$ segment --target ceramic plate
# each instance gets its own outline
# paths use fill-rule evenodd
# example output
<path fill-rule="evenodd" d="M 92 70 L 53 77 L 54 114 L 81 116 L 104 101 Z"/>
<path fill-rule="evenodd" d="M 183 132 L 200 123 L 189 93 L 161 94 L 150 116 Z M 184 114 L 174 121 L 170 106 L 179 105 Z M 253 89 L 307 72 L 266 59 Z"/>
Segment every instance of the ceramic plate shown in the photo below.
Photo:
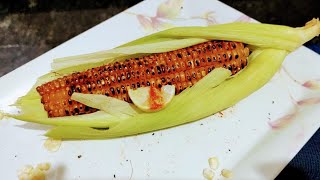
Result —
<path fill-rule="evenodd" d="M 17 179 L 17 170 L 27 164 L 35 165 L 42 162 L 49 162 L 52 166 L 48 173 L 49 179 L 194 179 L 203 179 L 203 169 L 209 168 L 208 158 L 217 157 L 220 163 L 218 168 L 215 172 L 215 178 L 222 179 L 220 173 L 222 169 L 227 169 L 233 172 L 234 179 L 274 179 L 320 126 L 320 96 L 319 92 L 320 72 L 315 67 L 320 67 L 320 56 L 302 46 L 287 57 L 281 69 L 268 84 L 234 106 L 220 113 L 193 123 L 177 127 L 136 136 L 107 140 L 75 141 L 63 141 L 57 152 L 49 152 L 43 145 L 46 139 L 42 134 L 47 130 L 47 126 L 21 122 L 11 119 L 4 119 L 0 121 L 0 173 L 3 179 Z M 247 16 L 218 1 L 210 0 L 201 0 L 197 1 L 187 0 L 146 0 L 81 34 L 37 58 L 25 65 L 0 78 L 0 109 L 4 109 L 29 90 L 38 77 L 50 71 L 50 63 L 55 58 L 109 49 L 154 32 L 175 26 L 207 25 L 240 21 L 255 21 Z"/>

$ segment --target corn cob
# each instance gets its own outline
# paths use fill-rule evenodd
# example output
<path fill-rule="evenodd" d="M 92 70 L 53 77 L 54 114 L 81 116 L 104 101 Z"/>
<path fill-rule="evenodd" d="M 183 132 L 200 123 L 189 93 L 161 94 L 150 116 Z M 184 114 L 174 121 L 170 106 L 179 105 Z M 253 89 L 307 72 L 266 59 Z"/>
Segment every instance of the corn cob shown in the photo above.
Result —
<path fill-rule="evenodd" d="M 127 92 L 129 88 L 133 89 L 145 86 L 153 86 L 160 87 L 167 84 L 175 85 L 176 90 L 176 94 L 178 94 L 188 87 L 190 87 L 215 68 L 221 67 L 229 69 L 234 75 L 247 65 L 247 60 L 249 53 L 249 49 L 239 42 L 219 41 L 210 41 L 203 43 L 173 51 L 148 55 L 143 57 L 128 59 L 122 62 L 117 62 L 86 70 L 86 71 L 74 73 L 49 82 L 35 88 L 41 96 L 41 102 L 48 113 L 48 117 L 56 117 L 91 113 L 98 110 L 85 105 L 70 99 L 73 92 L 97 94 L 103 94 L 129 102 L 131 102 Z"/>

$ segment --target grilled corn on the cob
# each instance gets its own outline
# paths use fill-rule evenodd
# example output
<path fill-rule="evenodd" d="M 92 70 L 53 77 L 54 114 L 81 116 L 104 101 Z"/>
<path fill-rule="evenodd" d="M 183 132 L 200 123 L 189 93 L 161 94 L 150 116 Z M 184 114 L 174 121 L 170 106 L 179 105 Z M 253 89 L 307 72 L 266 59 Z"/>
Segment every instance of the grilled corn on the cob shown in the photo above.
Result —
<path fill-rule="evenodd" d="M 102 94 L 120 99 L 129 102 L 131 101 L 127 93 L 128 88 L 134 89 L 139 87 L 148 86 L 153 86 L 160 87 L 167 84 L 175 85 L 176 89 L 176 94 L 193 85 L 208 73 L 215 68 L 221 67 L 229 69 L 234 74 L 238 72 L 247 65 L 247 60 L 249 53 L 249 49 L 239 42 L 221 41 L 210 41 L 203 43 L 173 51 L 162 53 L 152 54 L 144 57 L 128 59 L 122 62 L 117 62 L 94 68 L 81 72 L 74 73 L 46 83 L 36 88 L 41 96 L 41 100 L 49 117 L 55 117 L 84 114 L 95 112 L 97 110 L 75 101 L 70 100 L 72 93 L 76 92 L 83 93 Z"/>

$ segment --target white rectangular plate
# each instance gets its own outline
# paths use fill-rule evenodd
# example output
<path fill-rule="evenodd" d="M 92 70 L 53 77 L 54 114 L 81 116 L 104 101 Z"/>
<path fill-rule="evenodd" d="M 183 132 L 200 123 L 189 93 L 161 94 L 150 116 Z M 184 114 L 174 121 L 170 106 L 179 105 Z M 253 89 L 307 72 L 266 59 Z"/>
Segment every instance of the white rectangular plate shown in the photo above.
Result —
<path fill-rule="evenodd" d="M 42 162 L 50 162 L 52 166 L 48 175 L 52 179 L 183 179 L 203 179 L 202 170 L 209 167 L 208 158 L 213 156 L 218 157 L 220 163 L 219 168 L 215 170 L 216 178 L 221 179 L 220 170 L 225 169 L 232 170 L 234 179 L 273 179 L 295 155 L 320 126 L 320 103 L 320 92 L 311 89 L 319 83 L 320 73 L 315 67 L 320 67 L 320 56 L 302 46 L 286 58 L 283 67 L 267 85 L 229 109 L 205 119 L 193 123 L 142 135 L 110 140 L 75 141 L 64 141 L 58 151 L 53 153 L 44 148 L 43 144 L 46 138 L 42 135 L 48 127 L 29 123 L 25 123 L 11 119 L 4 119 L 0 121 L 0 172 L 2 179 L 17 179 L 17 170 L 27 164 L 35 165 Z M 50 71 L 50 64 L 54 58 L 87 53 L 112 48 L 150 33 L 174 26 L 204 25 L 240 21 L 255 21 L 220 2 L 212 0 L 184 1 L 147 0 L 100 24 L 46 53 L 27 64 L 0 78 L 0 109 L 4 109 L 29 90 L 38 77 Z M 22 128 L 16 125 L 24 125 Z"/>

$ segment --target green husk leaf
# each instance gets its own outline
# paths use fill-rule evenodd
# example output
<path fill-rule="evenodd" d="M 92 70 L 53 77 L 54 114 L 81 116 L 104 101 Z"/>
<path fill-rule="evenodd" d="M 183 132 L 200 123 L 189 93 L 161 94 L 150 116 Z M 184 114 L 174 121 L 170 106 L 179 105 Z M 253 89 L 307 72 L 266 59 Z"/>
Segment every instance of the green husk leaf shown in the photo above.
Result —
<path fill-rule="evenodd" d="M 104 95 L 95 94 L 91 94 L 73 93 L 71 97 L 71 99 L 91 107 L 96 108 L 112 115 L 125 118 L 136 115 L 140 113 L 142 113 L 137 107 L 132 104 L 126 102 L 112 97 L 108 97 Z"/>
<path fill-rule="evenodd" d="M 123 58 L 128 57 L 133 54 L 140 55 L 147 53 L 152 53 L 163 52 L 186 47 L 185 41 L 190 43 L 186 46 L 190 46 L 204 41 L 213 40 L 226 40 L 242 42 L 250 45 L 253 47 L 283 49 L 289 51 L 293 51 L 300 46 L 314 37 L 319 35 L 320 31 L 320 23 L 318 19 L 313 19 L 307 23 L 304 27 L 295 28 L 287 26 L 259 23 L 239 23 L 239 22 L 202 27 L 198 26 L 192 27 L 176 27 L 146 36 L 110 50 L 97 52 L 89 54 L 75 56 L 64 58 L 55 59 L 52 64 L 53 70 L 57 70 L 75 66 L 100 63 L 113 62 L 115 58 Z"/>

